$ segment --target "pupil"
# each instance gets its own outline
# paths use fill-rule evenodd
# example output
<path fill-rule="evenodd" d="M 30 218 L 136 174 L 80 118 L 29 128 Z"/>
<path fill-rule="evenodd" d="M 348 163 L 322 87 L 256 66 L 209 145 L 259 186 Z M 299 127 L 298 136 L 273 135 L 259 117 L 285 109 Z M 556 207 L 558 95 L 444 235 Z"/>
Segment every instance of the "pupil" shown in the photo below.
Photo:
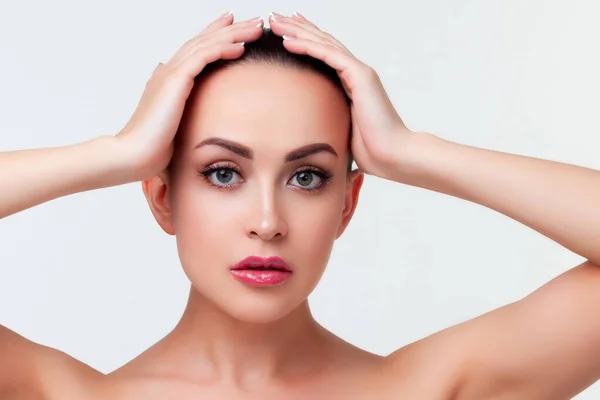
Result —
<path fill-rule="evenodd" d="M 231 180 L 232 176 L 232 175 L 231 171 L 223 169 L 224 170 L 220 170 L 217 172 L 217 176 L 218 180 L 222 183 L 227 183 Z"/>
<path fill-rule="evenodd" d="M 305 186 L 310 184 L 312 181 L 312 175 L 311 173 L 303 172 L 299 174 L 298 179 L 298 180 L 300 184 Z"/>

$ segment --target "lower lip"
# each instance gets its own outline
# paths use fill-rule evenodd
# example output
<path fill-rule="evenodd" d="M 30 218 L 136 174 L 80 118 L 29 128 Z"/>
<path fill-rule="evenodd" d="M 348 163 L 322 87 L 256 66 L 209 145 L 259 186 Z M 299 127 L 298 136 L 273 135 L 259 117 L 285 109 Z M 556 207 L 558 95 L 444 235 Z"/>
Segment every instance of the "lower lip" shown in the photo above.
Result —
<path fill-rule="evenodd" d="M 244 283 L 255 286 L 270 286 L 280 284 L 289 278 L 293 274 L 289 271 L 271 270 L 249 270 L 231 270 L 231 272 L 236 279 Z"/>

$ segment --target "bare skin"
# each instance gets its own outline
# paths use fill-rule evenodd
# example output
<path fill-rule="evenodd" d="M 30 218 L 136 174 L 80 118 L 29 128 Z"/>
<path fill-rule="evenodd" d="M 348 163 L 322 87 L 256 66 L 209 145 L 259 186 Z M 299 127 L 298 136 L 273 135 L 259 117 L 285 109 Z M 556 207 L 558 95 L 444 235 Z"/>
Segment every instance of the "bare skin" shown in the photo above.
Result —
<path fill-rule="evenodd" d="M 0 153 L 0 219 L 58 197 L 83 191 L 140 181 L 155 219 L 166 233 L 176 235 L 183 267 L 192 284 L 188 305 L 178 326 L 162 340 L 123 367 L 105 375 L 59 351 L 36 344 L 0 326 L 0 399 L 25 399 L 332 399 L 569 399 L 600 378 L 600 320 L 596 315 L 600 300 L 600 220 L 596 209 L 600 201 L 600 172 L 576 166 L 475 148 L 408 130 L 392 106 L 375 73 L 351 55 L 341 44 L 301 16 L 271 18 L 271 30 L 285 38 L 286 50 L 319 58 L 338 71 L 352 104 L 352 151 L 361 170 L 346 174 L 347 126 L 343 99 L 331 84 L 313 73 L 272 66 L 238 66 L 219 72 L 195 88 L 193 80 L 209 61 L 239 57 L 245 49 L 239 43 L 258 39 L 263 21 L 233 23 L 233 17 L 226 14 L 189 42 L 167 63 L 157 67 L 131 120 L 118 134 L 66 147 Z M 491 208 L 534 229 L 588 260 L 521 300 L 398 349 L 386 357 L 371 354 L 340 339 L 313 319 L 305 299 L 321 277 L 332 243 L 344 232 L 357 204 L 364 173 L 453 196 Z M 219 247 L 225 237 L 234 242 L 241 255 L 256 252 L 281 254 L 298 266 L 288 284 L 263 291 L 252 290 L 232 279 L 222 266 L 237 260 L 222 258 L 234 250 Z M 198 167 L 225 158 L 244 171 L 235 185 L 215 189 L 215 182 L 198 178 Z M 298 185 L 297 170 L 308 162 L 333 172 L 328 185 L 310 194 Z M 285 153 L 316 142 L 329 144 L 337 156 L 328 151 L 312 154 L 294 164 L 283 162 Z M 249 147 L 254 154 L 251 160 L 219 145 L 196 145 L 215 136 Z M 173 171 L 164 172 L 174 153 L 173 139 L 180 125 L 184 128 Z M 200 212 L 216 204 L 226 205 L 233 210 L 247 210 L 225 214 Z M 249 110 L 254 102 L 262 105 L 251 112 L 219 115 L 219 110 Z M 273 135 L 283 126 L 286 135 Z M 235 207 L 238 200 L 247 207 Z"/>

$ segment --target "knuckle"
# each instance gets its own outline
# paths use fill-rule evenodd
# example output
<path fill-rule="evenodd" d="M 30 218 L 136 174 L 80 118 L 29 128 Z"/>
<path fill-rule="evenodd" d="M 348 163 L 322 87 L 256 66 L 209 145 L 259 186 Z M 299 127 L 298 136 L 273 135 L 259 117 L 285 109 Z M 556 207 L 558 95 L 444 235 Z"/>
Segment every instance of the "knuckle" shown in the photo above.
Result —
<path fill-rule="evenodd" d="M 209 53 L 213 53 L 215 52 L 219 53 L 223 51 L 228 43 L 220 41 L 208 47 L 203 49 L 202 52 L 203 56 L 199 57 L 203 60 L 206 59 Z"/>
<path fill-rule="evenodd" d="M 159 62 L 153 71 L 152 75 L 156 76 L 157 75 L 161 72 L 163 68 L 163 64 Z"/>
<path fill-rule="evenodd" d="M 187 51 L 189 48 L 193 47 L 197 40 L 197 38 L 193 38 L 188 40 L 180 47 L 179 53 Z"/>
<path fill-rule="evenodd" d="M 249 28 L 253 24 L 249 21 L 243 21 L 245 22 L 240 22 L 236 24 L 229 26 L 226 27 L 221 31 L 226 32 L 232 32 L 241 30 Z"/>
<path fill-rule="evenodd" d="M 190 38 L 184 42 L 184 46 L 189 46 L 194 43 L 199 36 L 195 36 Z"/>
<path fill-rule="evenodd" d="M 235 41 L 236 39 L 236 32 L 234 31 L 228 31 L 223 37 L 223 41 L 226 42 L 230 43 Z"/>
<path fill-rule="evenodd" d="M 363 64 L 361 67 L 362 72 L 367 78 L 372 80 L 377 78 L 378 76 L 376 71 L 372 67 Z"/>

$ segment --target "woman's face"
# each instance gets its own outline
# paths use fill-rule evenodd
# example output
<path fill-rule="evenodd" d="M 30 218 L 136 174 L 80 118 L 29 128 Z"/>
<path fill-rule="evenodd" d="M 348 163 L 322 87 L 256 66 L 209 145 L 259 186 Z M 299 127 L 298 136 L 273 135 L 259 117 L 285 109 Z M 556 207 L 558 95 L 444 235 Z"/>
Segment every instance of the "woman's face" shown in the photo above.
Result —
<path fill-rule="evenodd" d="M 178 145 L 170 174 L 147 181 L 144 186 L 153 212 L 163 229 L 176 236 L 179 254 L 185 272 L 196 290 L 222 310 L 241 321 L 267 322 L 281 318 L 305 301 L 323 274 L 335 239 L 341 235 L 352 216 L 363 176 L 347 172 L 350 119 L 347 105 L 340 89 L 316 73 L 283 66 L 259 64 L 240 64 L 215 72 L 196 85 L 188 101 L 178 138 Z M 229 269 L 248 256 L 281 257 L 293 271 L 285 281 L 273 286 L 254 286 L 237 280 Z"/>

